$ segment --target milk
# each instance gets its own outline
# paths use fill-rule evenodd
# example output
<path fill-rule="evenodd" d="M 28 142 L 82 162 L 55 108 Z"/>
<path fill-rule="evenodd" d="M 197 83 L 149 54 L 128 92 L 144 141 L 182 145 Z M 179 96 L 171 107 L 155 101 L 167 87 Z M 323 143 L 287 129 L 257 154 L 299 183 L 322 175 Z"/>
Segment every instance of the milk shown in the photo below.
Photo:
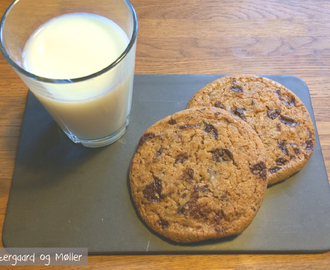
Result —
<path fill-rule="evenodd" d="M 23 53 L 23 65 L 26 70 L 41 77 L 53 79 L 69 79 L 80 78 L 101 71 L 115 61 L 124 51 L 129 43 L 129 39 L 123 30 L 112 21 L 99 15 L 84 13 L 73 13 L 59 16 L 50 20 L 38 28 L 27 41 Z M 73 136 L 77 141 L 99 139 L 109 136 L 128 123 L 128 117 L 130 110 L 134 69 L 134 60 L 135 44 L 131 51 L 122 59 L 121 64 L 107 72 L 91 79 L 75 83 L 59 84 L 33 81 L 25 77 L 21 77 L 56 121 L 67 134 Z"/>

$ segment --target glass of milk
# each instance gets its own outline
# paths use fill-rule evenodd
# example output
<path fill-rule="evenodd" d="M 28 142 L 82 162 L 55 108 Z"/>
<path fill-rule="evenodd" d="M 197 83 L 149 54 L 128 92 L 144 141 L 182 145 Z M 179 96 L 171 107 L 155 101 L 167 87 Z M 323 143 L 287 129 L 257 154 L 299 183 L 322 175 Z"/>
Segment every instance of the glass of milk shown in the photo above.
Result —
<path fill-rule="evenodd" d="M 9 7 L 1 19 L 0 30 L 0 48 L 4 57 L 47 110 L 62 129 L 73 142 L 82 144 L 87 147 L 100 147 L 113 143 L 123 135 L 129 122 L 129 117 L 131 106 L 133 85 L 136 41 L 138 26 L 136 14 L 132 5 L 128 0 L 16 0 Z"/>

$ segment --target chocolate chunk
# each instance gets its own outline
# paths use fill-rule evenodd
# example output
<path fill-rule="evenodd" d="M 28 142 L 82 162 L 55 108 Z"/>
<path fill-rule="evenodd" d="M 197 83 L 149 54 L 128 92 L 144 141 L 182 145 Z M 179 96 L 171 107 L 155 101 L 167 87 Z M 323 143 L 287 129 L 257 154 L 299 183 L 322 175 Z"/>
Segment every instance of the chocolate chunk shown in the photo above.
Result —
<path fill-rule="evenodd" d="M 222 209 L 216 213 L 214 217 L 214 222 L 218 224 L 220 223 L 223 218 L 224 220 L 225 215 L 224 211 Z"/>
<path fill-rule="evenodd" d="M 242 93 L 243 91 L 242 87 L 237 85 L 237 86 L 230 89 L 230 90 L 235 92 Z"/>
<path fill-rule="evenodd" d="M 218 101 L 216 101 L 214 105 L 214 107 L 220 108 L 223 109 L 225 108 L 223 104 L 222 104 Z"/>
<path fill-rule="evenodd" d="M 202 186 L 199 188 L 199 192 L 201 192 L 201 193 L 205 191 L 205 189 L 206 191 L 208 187 L 207 183 L 206 185 Z"/>
<path fill-rule="evenodd" d="M 198 205 L 194 205 L 193 207 L 189 208 L 189 212 L 190 216 L 191 216 L 195 219 L 199 219 L 203 216 L 201 210 L 200 212 L 200 207 L 199 209 Z"/>
<path fill-rule="evenodd" d="M 186 181 L 191 184 L 193 184 L 193 179 L 194 173 L 193 169 L 189 168 L 183 175 L 182 178 L 179 179 L 184 179 Z"/>
<path fill-rule="evenodd" d="M 282 115 L 280 115 L 279 120 L 283 123 L 289 126 L 295 127 L 296 125 L 297 127 L 298 122 L 294 119 L 288 116 Z"/>
<path fill-rule="evenodd" d="M 242 93 L 243 92 L 243 88 L 239 85 L 238 85 L 236 81 L 233 81 L 232 84 L 232 86 L 230 90 L 238 93 Z"/>
<path fill-rule="evenodd" d="M 253 174 L 258 174 L 263 178 L 261 179 L 266 180 L 267 173 L 266 168 L 266 164 L 263 162 L 261 161 L 259 162 L 254 165 L 250 165 L 250 168 Z"/>
<path fill-rule="evenodd" d="M 217 226 L 215 226 L 215 231 L 218 232 L 223 232 L 228 230 L 228 228 L 226 227 L 221 228 Z"/>
<path fill-rule="evenodd" d="M 153 133 L 146 133 L 140 138 L 137 148 L 139 148 L 147 141 L 148 141 L 152 140 L 155 136 L 155 134 Z"/>
<path fill-rule="evenodd" d="M 278 87 L 278 89 L 276 89 L 276 94 L 280 97 L 278 98 L 282 101 L 285 101 L 285 104 L 288 106 L 292 106 L 292 105 L 296 106 L 296 101 L 294 96 L 289 97 L 284 95 L 282 95 L 281 91 Z"/>
<path fill-rule="evenodd" d="M 301 153 L 301 152 L 297 144 L 291 144 L 292 149 L 294 150 L 295 154 L 297 154 L 297 155 Z"/>
<path fill-rule="evenodd" d="M 290 96 L 292 97 L 287 101 L 286 100 L 286 105 L 290 106 L 294 105 L 295 106 L 296 105 L 296 101 L 294 96 Z"/>
<path fill-rule="evenodd" d="M 195 219 L 199 219 L 205 217 L 212 211 L 210 207 L 207 207 L 207 204 L 200 204 L 193 201 L 188 203 L 189 207 L 189 212 L 190 216 L 194 218 Z"/>
<path fill-rule="evenodd" d="M 204 131 L 208 133 L 212 133 L 217 141 L 218 139 L 218 130 L 211 124 L 204 123 L 205 127 L 204 125 Z"/>
<path fill-rule="evenodd" d="M 282 95 L 281 91 L 278 87 L 278 89 L 276 89 L 276 92 L 279 97 L 280 100 L 286 102 L 284 103 L 288 106 L 296 105 L 296 101 L 294 96 L 292 96 L 289 98 L 288 96 L 284 95 Z"/>
<path fill-rule="evenodd" d="M 313 150 L 313 139 L 311 138 L 307 138 L 305 142 L 306 142 L 306 150 Z"/>
<path fill-rule="evenodd" d="M 187 204 L 179 206 L 176 212 L 180 214 L 187 215 Z"/>
<path fill-rule="evenodd" d="M 194 199 L 195 197 L 198 198 L 199 187 L 200 186 L 196 185 L 193 187 L 192 196 Z"/>
<path fill-rule="evenodd" d="M 277 89 L 276 92 L 279 97 L 279 100 L 284 101 L 285 99 L 282 95 L 281 90 L 279 89 Z"/>
<path fill-rule="evenodd" d="M 281 97 L 281 89 L 279 88 L 278 87 L 275 91 L 278 96 Z"/>
<path fill-rule="evenodd" d="M 158 221 L 159 225 L 163 228 L 161 229 L 165 229 L 169 227 L 169 222 L 163 219 L 161 219 Z"/>
<path fill-rule="evenodd" d="M 199 187 L 198 185 L 194 185 L 191 192 L 190 197 L 190 201 L 186 204 L 188 204 L 189 209 L 193 207 L 196 203 L 199 197 Z"/>
<path fill-rule="evenodd" d="M 270 173 L 273 174 L 282 169 L 281 167 L 277 166 L 272 166 L 269 170 Z"/>
<path fill-rule="evenodd" d="M 276 159 L 276 164 L 279 165 L 283 165 L 289 161 L 281 157 L 280 157 Z"/>
<path fill-rule="evenodd" d="M 160 157 L 163 151 L 163 149 L 161 146 L 158 151 L 156 153 L 156 157 Z"/>
<path fill-rule="evenodd" d="M 191 169 L 188 169 L 187 174 L 188 172 L 188 176 L 191 178 L 189 179 L 193 179 L 194 173 L 193 169 L 189 168 Z"/>
<path fill-rule="evenodd" d="M 278 123 L 276 127 L 277 127 L 277 131 L 281 132 L 281 125 Z"/>
<path fill-rule="evenodd" d="M 200 126 L 200 124 L 185 124 L 187 125 L 182 125 L 178 128 L 183 129 L 188 129 Z"/>
<path fill-rule="evenodd" d="M 289 155 L 289 152 L 286 145 L 286 143 L 283 139 L 283 141 L 278 141 L 277 144 L 278 146 L 282 151 L 285 155 Z"/>
<path fill-rule="evenodd" d="M 154 182 L 146 186 L 144 190 L 143 191 L 144 196 L 148 201 L 155 202 L 159 202 L 162 197 L 161 195 L 162 189 L 162 180 L 156 177 L 154 177 Z"/>
<path fill-rule="evenodd" d="M 278 116 L 279 114 L 280 116 L 281 110 L 279 109 L 275 109 L 277 110 L 268 110 L 267 112 L 267 116 L 271 119 L 273 120 L 277 118 Z"/>
<path fill-rule="evenodd" d="M 176 157 L 175 161 L 175 165 L 177 163 L 182 163 L 187 160 L 188 160 L 188 157 L 184 154 L 180 154 Z"/>
<path fill-rule="evenodd" d="M 176 124 L 176 120 L 175 120 L 171 118 L 168 123 L 171 125 L 172 125 Z"/>
<path fill-rule="evenodd" d="M 222 199 L 220 200 L 223 200 L 228 201 L 229 199 L 227 194 L 225 193 L 223 193 L 220 198 Z"/>
<path fill-rule="evenodd" d="M 233 113 L 238 116 L 243 120 L 246 120 L 246 118 L 244 114 L 244 110 L 236 107 L 234 111 L 233 109 Z"/>
<path fill-rule="evenodd" d="M 232 160 L 233 162 L 233 155 L 231 151 L 227 149 L 221 148 L 217 148 L 210 151 L 208 152 L 212 153 L 212 159 L 216 162 L 223 162 Z"/>

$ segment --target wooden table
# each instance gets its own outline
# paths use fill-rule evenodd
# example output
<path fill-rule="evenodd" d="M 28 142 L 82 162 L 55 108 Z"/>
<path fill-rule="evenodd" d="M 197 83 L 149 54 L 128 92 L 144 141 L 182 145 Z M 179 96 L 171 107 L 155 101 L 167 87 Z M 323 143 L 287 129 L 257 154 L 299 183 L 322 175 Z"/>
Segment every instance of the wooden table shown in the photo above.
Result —
<path fill-rule="evenodd" d="M 238 1 L 226 0 L 132 0 L 139 19 L 139 29 L 136 60 L 136 74 L 232 74 L 243 73 L 266 74 L 284 74 L 298 76 L 306 82 L 310 90 L 316 121 L 328 174 L 330 170 L 330 19 L 330 2 L 323 0 L 276 0 L 242 0 Z M 89 256 L 89 267 L 95 269 L 330 269 L 330 252 L 324 254 L 306 255 L 198 255 L 120 256 Z M 1 55 L 0 60 L 0 231 L 2 229 L 13 171 L 25 104 L 27 88 Z M 11 0 L 0 0 L 0 14 L 4 13 Z M 71 267 L 62 267 L 63 270 Z"/>

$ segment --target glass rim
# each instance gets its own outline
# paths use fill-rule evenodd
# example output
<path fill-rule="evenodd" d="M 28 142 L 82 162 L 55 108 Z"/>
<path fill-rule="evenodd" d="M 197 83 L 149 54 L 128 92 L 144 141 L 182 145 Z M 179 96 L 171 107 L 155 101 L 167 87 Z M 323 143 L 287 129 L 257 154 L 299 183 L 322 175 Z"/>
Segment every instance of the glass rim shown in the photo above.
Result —
<path fill-rule="evenodd" d="M 54 79 L 42 77 L 29 72 L 22 68 L 13 61 L 10 57 L 5 48 L 3 41 L 3 29 L 5 22 L 7 16 L 11 10 L 20 0 L 14 0 L 6 10 L 2 17 L 0 21 L 0 50 L 5 59 L 15 70 L 29 78 L 37 81 L 56 84 L 60 84 L 73 83 L 85 81 L 93 78 L 103 74 L 112 69 L 120 63 L 126 56 L 131 50 L 135 43 L 137 38 L 138 26 L 137 16 L 135 10 L 133 6 L 129 0 L 123 0 L 127 5 L 130 9 L 133 20 L 133 31 L 130 40 L 123 53 L 114 61 L 106 67 L 100 70 L 89 75 L 70 79 Z"/>

